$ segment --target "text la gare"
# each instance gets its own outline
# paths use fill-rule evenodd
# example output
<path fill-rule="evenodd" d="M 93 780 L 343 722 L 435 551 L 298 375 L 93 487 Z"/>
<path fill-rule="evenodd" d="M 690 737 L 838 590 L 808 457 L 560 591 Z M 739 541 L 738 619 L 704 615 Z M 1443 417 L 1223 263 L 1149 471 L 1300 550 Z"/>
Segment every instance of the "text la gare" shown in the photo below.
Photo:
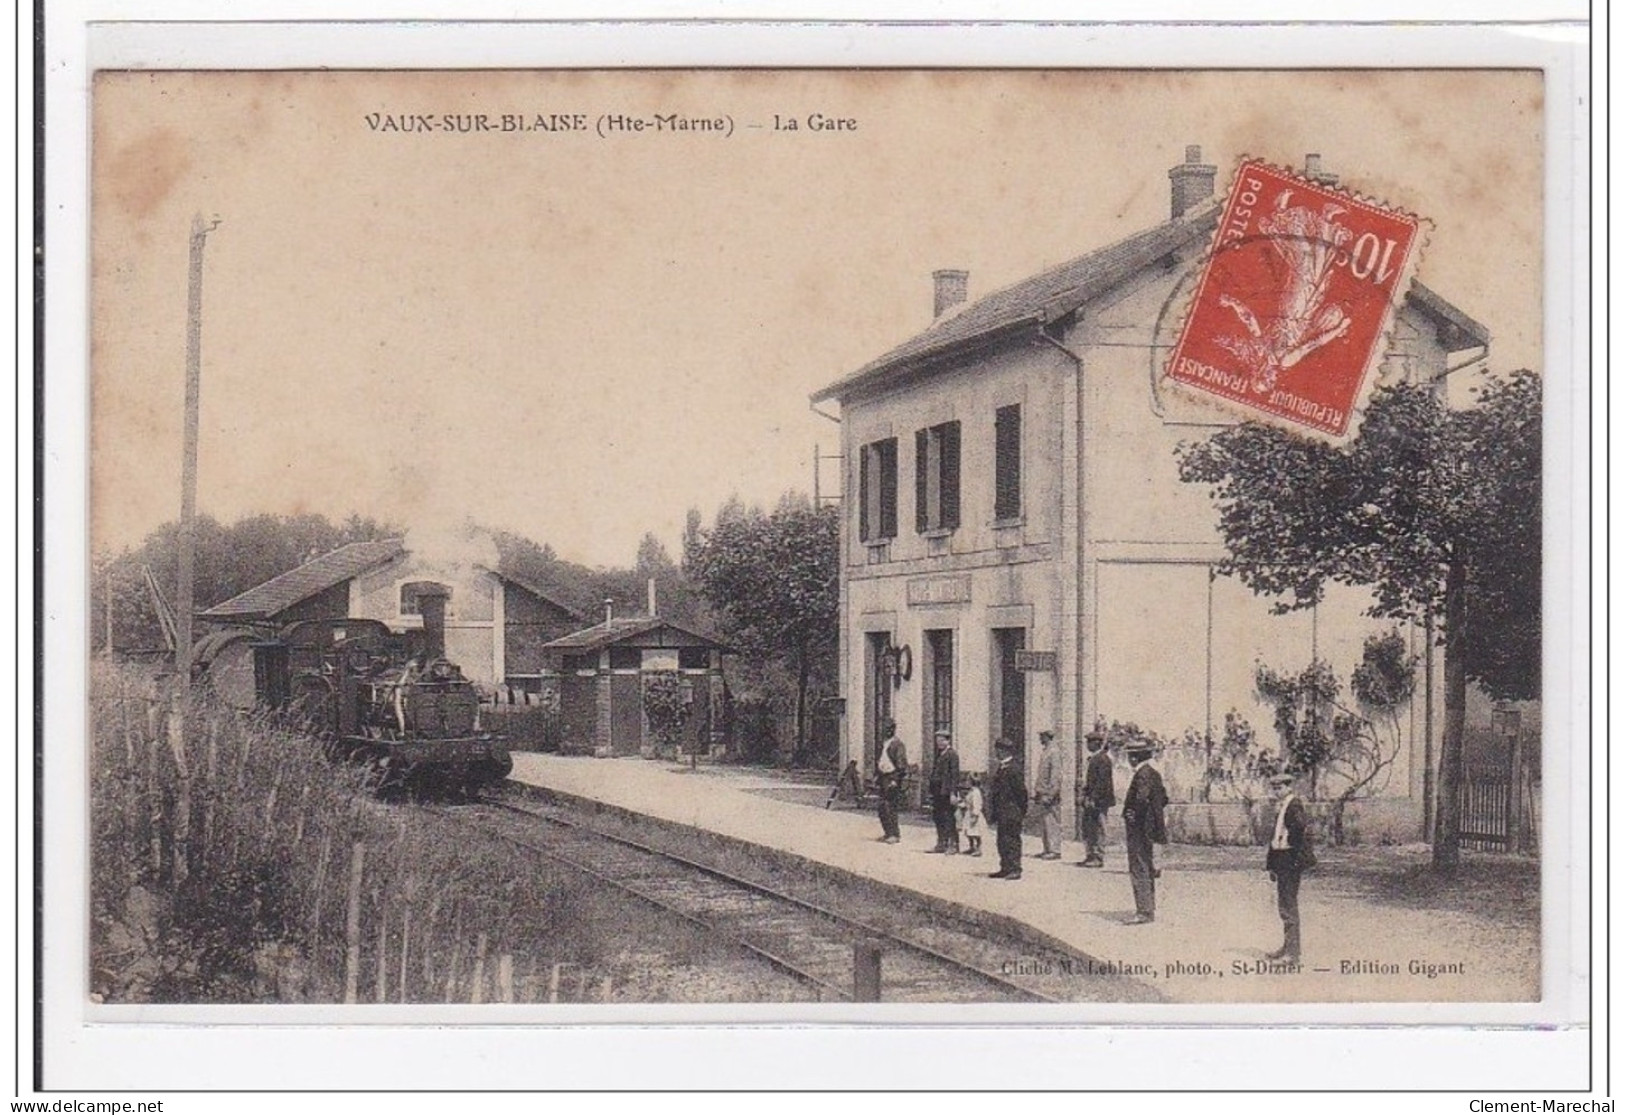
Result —
<path fill-rule="evenodd" d="M 773 130 L 786 132 L 805 130 L 821 132 L 856 132 L 859 122 L 853 118 L 842 118 L 832 117 L 819 113 L 814 113 L 803 118 L 773 114 Z"/>

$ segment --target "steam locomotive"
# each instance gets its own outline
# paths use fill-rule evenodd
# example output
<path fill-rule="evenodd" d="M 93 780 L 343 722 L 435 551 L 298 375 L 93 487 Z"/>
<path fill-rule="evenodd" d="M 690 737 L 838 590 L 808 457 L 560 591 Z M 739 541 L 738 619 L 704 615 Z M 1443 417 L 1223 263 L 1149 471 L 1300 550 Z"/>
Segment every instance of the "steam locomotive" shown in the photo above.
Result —
<path fill-rule="evenodd" d="M 371 787 L 381 795 L 408 790 L 466 795 L 508 777 L 513 763 L 501 737 L 481 727 L 478 692 L 444 651 L 444 598 L 423 597 L 424 629 L 397 635 L 379 620 L 323 619 L 298 622 L 254 646 L 255 689 L 263 706 L 286 712 L 320 737 L 330 756 L 363 764 Z"/>

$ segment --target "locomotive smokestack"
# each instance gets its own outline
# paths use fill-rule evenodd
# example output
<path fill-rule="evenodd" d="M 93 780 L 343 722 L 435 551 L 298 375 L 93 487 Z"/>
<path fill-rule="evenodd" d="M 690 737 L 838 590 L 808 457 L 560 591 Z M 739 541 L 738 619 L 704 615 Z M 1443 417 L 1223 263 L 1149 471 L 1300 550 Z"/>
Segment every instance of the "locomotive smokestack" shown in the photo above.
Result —
<path fill-rule="evenodd" d="M 423 621 L 424 649 L 425 656 L 429 659 L 445 657 L 445 624 L 446 608 L 449 592 L 443 586 L 435 585 L 420 589 L 418 595 L 419 610 Z"/>

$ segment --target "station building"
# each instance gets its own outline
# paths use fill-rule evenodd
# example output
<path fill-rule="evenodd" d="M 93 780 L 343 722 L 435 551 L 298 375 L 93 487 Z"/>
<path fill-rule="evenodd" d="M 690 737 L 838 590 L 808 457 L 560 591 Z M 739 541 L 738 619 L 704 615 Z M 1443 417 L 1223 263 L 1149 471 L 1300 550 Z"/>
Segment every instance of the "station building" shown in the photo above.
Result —
<path fill-rule="evenodd" d="M 1256 663 L 1294 671 L 1319 656 L 1347 679 L 1368 636 L 1392 627 L 1365 617 L 1366 593 L 1334 587 L 1319 608 L 1278 616 L 1238 580 L 1214 574 L 1225 554 L 1207 489 L 1178 479 L 1176 449 L 1236 421 L 1228 412 L 1164 392 L 1159 377 L 1220 210 L 1213 196 L 1217 171 L 1193 146 L 1169 173 L 1171 219 L 974 301 L 964 271 L 934 273 L 934 320 L 921 333 L 811 396 L 840 407 L 844 463 L 840 667 L 845 709 L 841 754 L 873 770 L 880 720 L 894 717 L 915 761 L 929 766 L 930 741 L 939 727 L 952 731 L 966 770 L 988 769 L 998 736 L 1020 744 L 1032 769 L 1041 729 L 1055 730 L 1072 780 L 1082 734 L 1098 720 L 1131 722 L 1172 739 L 1191 731 L 1217 737 L 1229 711 L 1245 716 L 1264 741 L 1273 737 L 1273 714 L 1253 693 Z M 1486 328 L 1417 282 L 1398 313 L 1379 376 L 1446 387 L 1445 371 L 1487 354 Z M 1442 685 L 1435 685 L 1435 715 L 1428 718 L 1420 679 L 1383 799 L 1363 805 L 1365 836 L 1415 840 L 1420 834 L 1427 723 L 1442 726 Z M 1420 630 L 1405 632 L 1420 661 L 1430 657 Z M 1305 173 L 1321 176 L 1313 155 Z"/>

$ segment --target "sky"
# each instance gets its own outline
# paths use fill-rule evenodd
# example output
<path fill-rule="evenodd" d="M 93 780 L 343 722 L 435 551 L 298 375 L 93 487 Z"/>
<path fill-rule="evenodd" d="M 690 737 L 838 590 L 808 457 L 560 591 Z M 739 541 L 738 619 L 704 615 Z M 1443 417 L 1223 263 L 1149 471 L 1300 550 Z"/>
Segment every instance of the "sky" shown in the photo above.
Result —
<path fill-rule="evenodd" d="M 930 324 L 932 269 L 967 269 L 972 299 L 1168 218 L 1168 170 L 1193 143 L 1219 168 L 1219 191 L 1243 155 L 1294 166 L 1313 150 L 1350 190 L 1417 213 L 1429 222 L 1418 278 L 1491 329 L 1491 368 L 1541 367 L 1542 91 L 1538 72 L 557 71 L 98 73 L 92 94 L 91 544 L 116 552 L 178 514 L 189 226 L 195 213 L 219 220 L 205 253 L 198 508 L 226 522 L 254 512 L 374 515 L 416 530 L 467 519 L 524 534 L 588 565 L 629 565 L 645 531 L 677 553 L 688 507 L 709 518 L 730 495 L 769 505 L 787 490 L 811 491 L 814 447 L 836 452 L 840 427 L 810 411 L 807 397 Z M 501 131 L 501 117 L 580 116 L 584 129 Z M 724 121 L 723 131 L 660 129 L 654 116 Z M 646 120 L 645 131 L 599 131 L 615 115 Z M 485 113 L 490 131 L 460 132 L 442 125 Z M 838 491 L 840 462 L 823 462 L 822 491 Z M 811 129 L 813 114 L 853 126 Z M 407 130 L 423 115 L 436 130 Z"/>

